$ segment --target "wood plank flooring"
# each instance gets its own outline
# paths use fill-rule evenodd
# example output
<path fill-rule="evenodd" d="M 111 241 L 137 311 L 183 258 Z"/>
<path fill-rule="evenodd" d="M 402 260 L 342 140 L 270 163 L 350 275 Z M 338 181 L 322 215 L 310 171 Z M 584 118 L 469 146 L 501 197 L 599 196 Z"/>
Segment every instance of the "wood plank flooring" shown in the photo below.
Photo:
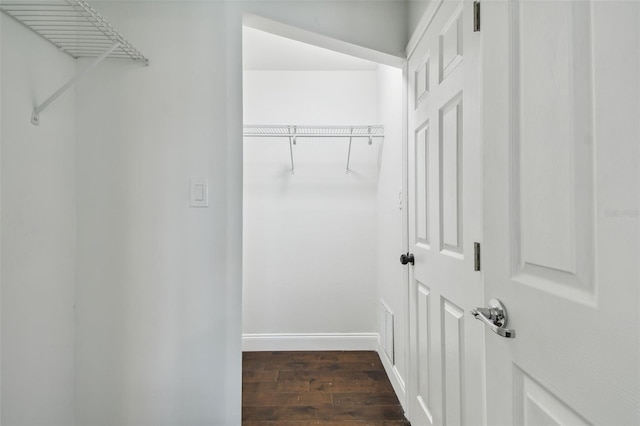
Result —
<path fill-rule="evenodd" d="M 242 417 L 244 426 L 275 425 L 306 426 L 315 425 L 350 426 L 361 425 L 378 426 L 387 425 L 391 426 L 410 425 L 404 416 L 403 410 L 394 392 L 377 353 L 372 351 L 323 351 L 319 352 L 244 352 L 243 357 L 243 404 Z"/>

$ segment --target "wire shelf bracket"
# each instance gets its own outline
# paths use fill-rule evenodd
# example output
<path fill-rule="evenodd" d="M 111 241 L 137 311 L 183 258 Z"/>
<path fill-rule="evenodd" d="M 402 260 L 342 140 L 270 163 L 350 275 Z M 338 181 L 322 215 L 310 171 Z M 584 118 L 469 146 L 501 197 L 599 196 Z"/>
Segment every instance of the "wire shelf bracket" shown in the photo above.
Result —
<path fill-rule="evenodd" d="M 293 150 L 293 145 L 296 145 L 298 138 L 348 138 L 349 142 L 348 149 L 346 167 L 346 175 L 350 172 L 350 162 L 352 142 L 354 138 L 367 138 L 370 146 L 373 142 L 373 138 L 384 138 L 384 126 L 378 125 L 334 126 L 289 125 L 288 125 L 243 125 L 243 137 L 274 137 L 287 138 L 289 142 L 291 165 L 291 175 L 295 174 L 295 168 Z"/>
<path fill-rule="evenodd" d="M 82 58 L 95 58 L 89 65 L 79 72 L 41 104 L 35 107 L 32 113 L 31 121 L 35 126 L 40 123 L 39 115 L 60 96 L 75 84 L 92 69 L 105 59 L 122 59 L 136 61 L 148 66 L 149 60 L 135 48 L 96 11 L 85 0 L 58 0 L 52 1 L 34 0 L 21 1 L 11 0 L 0 0 L 0 10 L 7 15 L 45 39 L 75 59 Z"/>
<path fill-rule="evenodd" d="M 39 115 L 43 111 L 60 96 L 75 84 L 92 69 L 105 59 L 110 53 L 120 46 L 120 43 L 115 43 L 100 56 L 97 58 L 85 68 L 73 77 L 64 85 L 54 93 L 45 101 L 34 109 L 32 113 L 31 120 L 32 124 L 39 125 L 40 121 Z"/>

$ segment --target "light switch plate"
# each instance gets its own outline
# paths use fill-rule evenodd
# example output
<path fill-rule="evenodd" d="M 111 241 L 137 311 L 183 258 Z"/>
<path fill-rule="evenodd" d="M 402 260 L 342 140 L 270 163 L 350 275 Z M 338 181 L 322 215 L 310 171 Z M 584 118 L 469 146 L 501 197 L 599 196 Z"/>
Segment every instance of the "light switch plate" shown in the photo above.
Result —
<path fill-rule="evenodd" d="M 190 178 L 190 207 L 208 207 L 208 183 L 206 178 Z"/>

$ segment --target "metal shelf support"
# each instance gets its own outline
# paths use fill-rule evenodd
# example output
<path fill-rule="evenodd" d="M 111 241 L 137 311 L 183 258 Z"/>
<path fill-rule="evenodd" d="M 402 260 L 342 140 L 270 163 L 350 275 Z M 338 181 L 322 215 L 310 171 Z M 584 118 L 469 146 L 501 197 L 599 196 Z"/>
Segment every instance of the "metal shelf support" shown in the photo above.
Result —
<path fill-rule="evenodd" d="M 293 136 L 290 136 L 289 139 L 290 156 L 291 164 L 291 174 L 294 175 L 295 173 L 294 159 L 293 152 L 293 147 L 296 143 L 296 126 L 290 126 L 288 130 Z"/>
<path fill-rule="evenodd" d="M 120 47 L 120 43 L 116 42 L 93 61 L 85 68 L 79 72 L 41 104 L 33 109 L 31 120 L 32 124 L 39 125 L 40 120 L 38 115 L 43 111 L 65 92 L 75 84 L 91 70 L 106 58 L 116 49 Z"/>
<path fill-rule="evenodd" d="M 348 154 L 346 168 L 345 174 L 349 174 L 349 169 L 351 150 L 353 137 L 351 136 L 350 135 L 349 140 Z M 350 133 L 351 135 L 353 134 L 353 130 L 352 128 Z"/>

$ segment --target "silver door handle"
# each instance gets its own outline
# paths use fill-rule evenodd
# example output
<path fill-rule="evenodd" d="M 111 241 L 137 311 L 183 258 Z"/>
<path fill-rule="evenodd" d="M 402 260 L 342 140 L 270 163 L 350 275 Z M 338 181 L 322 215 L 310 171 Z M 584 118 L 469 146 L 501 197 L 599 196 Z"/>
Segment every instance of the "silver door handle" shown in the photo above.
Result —
<path fill-rule="evenodd" d="M 506 310 L 501 302 L 497 299 L 490 299 L 488 308 L 483 308 L 479 307 L 472 310 L 471 313 L 475 318 L 485 323 L 492 331 L 501 336 L 507 338 L 515 338 L 515 330 L 509 329 L 506 328 L 507 322 L 507 315 Z"/>

